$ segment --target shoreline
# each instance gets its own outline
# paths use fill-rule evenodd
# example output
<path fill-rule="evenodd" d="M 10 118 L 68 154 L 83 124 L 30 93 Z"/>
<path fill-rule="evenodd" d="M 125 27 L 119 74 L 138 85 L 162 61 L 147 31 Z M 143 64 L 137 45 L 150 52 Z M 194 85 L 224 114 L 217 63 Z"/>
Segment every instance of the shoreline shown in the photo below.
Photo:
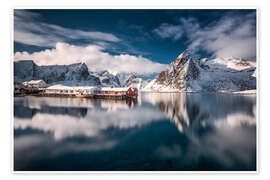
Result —
<path fill-rule="evenodd" d="M 238 95 L 255 95 L 257 94 L 257 90 L 244 90 L 246 91 L 242 91 L 226 92 L 188 92 L 170 91 L 166 92 L 166 91 L 161 92 L 155 91 L 139 91 L 139 93 L 151 93 L 155 94 L 160 93 L 158 94 L 169 93 L 173 93 L 190 94 L 221 94 Z M 72 94 L 67 95 L 63 94 L 42 94 L 36 93 L 38 94 L 14 94 L 13 97 L 18 97 L 31 96 L 48 97 L 60 97 L 67 98 L 65 97 L 79 98 Z M 124 97 L 119 98 L 118 96 L 117 98 L 114 96 L 109 96 L 107 97 L 101 97 L 103 98 L 98 97 L 94 97 L 94 99 L 119 99 L 124 100 L 122 99 L 127 99 L 127 97 L 123 98 Z"/>
<path fill-rule="evenodd" d="M 228 92 L 224 91 L 210 92 L 200 92 L 196 91 L 198 92 L 186 91 L 181 92 L 179 91 L 138 91 L 141 93 L 178 93 L 195 94 L 233 94 L 250 95 L 255 95 L 257 94 L 257 90 L 255 88 L 254 90 L 250 90 L 238 91 L 226 91 Z"/>

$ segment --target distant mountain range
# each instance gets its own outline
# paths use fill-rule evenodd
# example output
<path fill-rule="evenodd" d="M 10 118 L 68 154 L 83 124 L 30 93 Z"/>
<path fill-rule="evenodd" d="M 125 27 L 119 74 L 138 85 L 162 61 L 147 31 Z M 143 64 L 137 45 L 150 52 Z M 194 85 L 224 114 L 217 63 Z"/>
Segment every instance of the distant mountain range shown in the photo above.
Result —
<path fill-rule="evenodd" d="M 177 57 L 176 60 L 171 63 L 168 68 L 163 71 L 148 75 L 143 75 L 136 73 L 111 73 L 106 70 L 98 72 L 91 72 L 85 63 L 78 63 L 67 65 L 59 65 L 39 66 L 35 64 L 33 60 L 14 61 L 14 83 L 20 83 L 32 80 L 44 80 L 49 86 L 51 85 L 60 84 L 70 86 L 95 86 L 118 87 L 136 87 L 142 91 L 167 92 L 177 91 L 178 92 L 209 92 L 232 91 L 239 91 L 256 89 L 256 63 L 251 61 L 243 60 L 239 58 L 231 58 L 201 59 L 194 57 L 190 51 L 186 50 Z"/>

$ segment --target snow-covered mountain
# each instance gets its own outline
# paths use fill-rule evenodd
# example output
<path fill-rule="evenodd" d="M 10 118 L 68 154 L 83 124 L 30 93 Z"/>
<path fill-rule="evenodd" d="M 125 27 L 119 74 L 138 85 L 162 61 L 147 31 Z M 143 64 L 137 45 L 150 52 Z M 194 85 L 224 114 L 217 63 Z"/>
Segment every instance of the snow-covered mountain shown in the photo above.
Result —
<path fill-rule="evenodd" d="M 100 84 L 101 86 L 110 87 L 121 87 L 121 84 L 117 76 L 113 75 L 113 74 L 106 70 L 98 72 L 90 72 L 90 75 L 92 75 L 100 80 Z"/>
<path fill-rule="evenodd" d="M 159 73 L 146 74 L 142 74 L 131 72 L 133 73 L 117 73 L 116 75 L 118 78 L 121 84 L 121 87 L 134 87 L 140 90 L 141 89 L 142 89 L 152 80 L 157 77 Z"/>
<path fill-rule="evenodd" d="M 204 59 L 199 59 L 192 55 L 190 51 L 186 50 L 177 57 L 175 61 L 173 61 L 167 69 L 160 73 L 158 77 L 147 84 L 142 90 L 145 91 L 153 91 L 166 92 L 170 91 L 191 92 L 205 92 L 238 91 L 256 89 L 256 63 L 254 62 L 231 57 L 229 58 Z"/>
<path fill-rule="evenodd" d="M 22 61 L 15 61 L 14 64 L 14 82 L 23 82 L 31 80 L 43 80 L 48 84 L 50 84 L 58 82 L 72 82 L 76 81 L 80 82 L 84 82 L 89 85 L 98 85 L 100 84 L 100 80 L 88 72 L 88 67 L 83 63 L 77 63 L 69 65 L 57 65 L 39 66 L 35 64 L 32 60 L 24 60 Z"/>
<path fill-rule="evenodd" d="M 247 90 L 256 89 L 256 63 L 254 62 L 231 57 L 230 58 L 200 59 L 192 55 L 190 51 L 186 50 L 177 57 L 176 60 L 171 63 L 168 68 L 163 71 L 159 74 L 158 73 L 146 75 L 135 73 L 124 73 L 110 72 L 106 70 L 98 72 L 89 72 L 85 63 L 78 63 L 67 65 L 60 65 L 38 66 L 31 60 L 14 61 L 14 82 L 17 83 L 27 82 L 31 80 L 42 80 L 49 86 L 56 86 L 60 84 L 64 86 L 93 86 L 116 87 L 135 87 L 142 91 L 159 92 L 223 92 L 242 91 Z"/>
<path fill-rule="evenodd" d="M 14 83 L 24 83 L 26 84 L 32 80 L 43 80 L 49 87 L 51 86 L 56 87 L 57 85 L 66 86 L 92 86 L 115 87 L 134 87 L 141 88 L 143 83 L 143 79 L 138 77 L 137 78 L 138 74 L 134 73 L 112 73 L 106 70 L 101 71 L 97 72 L 89 72 L 87 66 L 83 63 L 79 63 L 67 65 L 59 65 L 39 66 L 35 64 L 33 60 L 24 60 L 20 61 L 14 61 Z"/>

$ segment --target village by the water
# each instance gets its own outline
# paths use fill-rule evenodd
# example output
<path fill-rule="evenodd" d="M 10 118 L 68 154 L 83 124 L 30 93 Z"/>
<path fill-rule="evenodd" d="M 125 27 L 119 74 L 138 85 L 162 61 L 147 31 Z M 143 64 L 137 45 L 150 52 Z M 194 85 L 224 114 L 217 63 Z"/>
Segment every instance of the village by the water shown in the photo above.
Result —
<path fill-rule="evenodd" d="M 123 100 L 129 98 L 137 98 L 138 94 L 138 90 L 137 88 L 129 87 L 122 87 L 118 88 L 112 87 L 100 87 L 96 86 L 88 87 L 79 87 L 53 88 L 47 88 L 47 84 L 42 80 L 31 80 L 31 81 L 23 83 L 15 83 L 14 86 L 14 95 L 17 96 L 33 95 L 37 96 L 58 97 L 73 97 L 77 98 L 106 99 L 112 99 Z"/>

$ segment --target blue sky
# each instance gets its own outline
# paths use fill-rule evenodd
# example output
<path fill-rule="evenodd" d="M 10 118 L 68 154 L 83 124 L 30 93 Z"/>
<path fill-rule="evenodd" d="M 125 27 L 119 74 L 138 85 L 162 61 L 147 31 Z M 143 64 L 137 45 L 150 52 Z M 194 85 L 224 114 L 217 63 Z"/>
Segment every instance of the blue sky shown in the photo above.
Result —
<path fill-rule="evenodd" d="M 184 50 L 188 48 L 201 57 L 226 57 L 231 56 L 242 57 L 251 60 L 256 60 L 256 10 L 200 10 L 196 9 L 190 10 L 174 10 L 170 9 L 164 10 L 82 10 L 55 10 L 14 10 L 14 48 L 15 60 L 28 58 L 33 59 L 39 64 L 67 64 L 79 61 L 84 61 L 95 70 L 100 70 L 102 67 L 116 71 L 130 71 L 134 68 L 128 66 L 134 66 L 135 70 L 144 72 L 159 71 L 172 61 Z M 152 66 L 152 69 L 146 66 Z M 119 64 L 123 64 L 121 68 Z"/>

